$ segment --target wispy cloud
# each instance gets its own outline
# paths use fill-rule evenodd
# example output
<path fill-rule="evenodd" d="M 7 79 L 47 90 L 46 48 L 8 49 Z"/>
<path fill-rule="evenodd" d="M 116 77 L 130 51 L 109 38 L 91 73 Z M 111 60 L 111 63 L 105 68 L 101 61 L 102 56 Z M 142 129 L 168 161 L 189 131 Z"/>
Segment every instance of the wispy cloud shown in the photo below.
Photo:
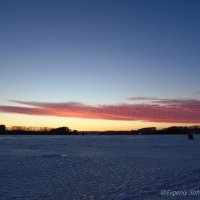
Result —
<path fill-rule="evenodd" d="M 141 97 L 131 97 L 127 98 L 127 100 L 132 101 L 146 101 L 150 104 L 164 105 L 171 106 L 178 106 L 183 107 L 192 106 L 194 108 L 200 108 L 199 105 L 200 107 L 200 100 L 196 99 L 183 99 L 177 98 L 175 99 L 163 98 Z"/>
<path fill-rule="evenodd" d="M 137 100 L 142 101 L 140 100 L 145 101 L 152 101 L 163 100 L 163 99 L 152 97 L 128 97 L 127 100 L 134 101 L 139 101 Z"/>
<path fill-rule="evenodd" d="M 12 101 L 26 106 L 8 106 L 0 105 L 0 112 L 33 115 L 57 116 L 64 117 L 86 118 L 93 119 L 119 120 L 132 121 L 138 120 L 152 122 L 160 122 L 183 123 L 200 123 L 200 100 L 192 99 L 164 99 L 156 98 L 136 97 L 132 97 L 127 99 L 134 101 L 129 103 L 124 104 L 94 105 L 90 105 L 74 102 L 52 103 L 33 102 L 17 101 Z M 140 101 L 138 102 L 145 100 L 150 102 L 147 103 L 134 103 L 135 100 Z"/>

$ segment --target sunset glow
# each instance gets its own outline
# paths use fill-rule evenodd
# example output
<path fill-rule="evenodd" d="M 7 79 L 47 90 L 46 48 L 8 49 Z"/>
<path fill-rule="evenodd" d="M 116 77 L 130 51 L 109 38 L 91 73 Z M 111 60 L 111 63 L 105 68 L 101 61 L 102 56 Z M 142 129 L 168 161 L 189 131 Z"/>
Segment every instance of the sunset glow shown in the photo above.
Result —
<path fill-rule="evenodd" d="M 66 124 L 71 128 L 83 130 L 130 130 L 150 126 L 156 126 L 157 128 L 166 127 L 171 124 L 186 125 L 192 125 L 200 123 L 200 101 L 195 99 L 166 99 L 152 98 L 132 97 L 127 99 L 128 103 L 108 105 L 88 105 L 74 102 L 56 103 L 27 102 L 19 101 L 10 101 L 19 105 L 17 106 L 0 106 L 0 111 L 8 114 L 4 116 L 4 123 L 10 126 L 16 124 L 23 124 L 27 126 L 46 126 L 51 127 L 62 126 L 62 124 Z M 145 103 L 135 103 L 135 101 L 145 101 Z M 7 117 L 12 114 L 13 118 Z M 26 122 L 28 115 L 29 121 Z"/>

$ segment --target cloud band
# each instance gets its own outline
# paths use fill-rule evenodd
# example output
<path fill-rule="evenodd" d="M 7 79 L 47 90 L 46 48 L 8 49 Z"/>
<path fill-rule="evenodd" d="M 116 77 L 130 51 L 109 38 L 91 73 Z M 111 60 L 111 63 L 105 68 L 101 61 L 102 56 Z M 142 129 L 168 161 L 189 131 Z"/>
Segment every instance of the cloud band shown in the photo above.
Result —
<path fill-rule="evenodd" d="M 0 105 L 0 112 L 33 115 L 54 116 L 79 118 L 96 119 L 115 120 L 134 121 L 138 120 L 142 121 L 155 122 L 180 123 L 200 123 L 200 101 L 195 99 L 163 99 L 157 98 L 135 97 L 131 97 L 127 99 L 132 103 L 123 104 L 105 105 L 88 105 L 74 102 L 54 103 L 31 102 L 17 101 L 12 101 L 23 105 L 27 105 L 30 107 L 20 106 L 8 106 Z M 148 103 L 135 103 L 135 101 L 144 101 L 144 99 Z"/>

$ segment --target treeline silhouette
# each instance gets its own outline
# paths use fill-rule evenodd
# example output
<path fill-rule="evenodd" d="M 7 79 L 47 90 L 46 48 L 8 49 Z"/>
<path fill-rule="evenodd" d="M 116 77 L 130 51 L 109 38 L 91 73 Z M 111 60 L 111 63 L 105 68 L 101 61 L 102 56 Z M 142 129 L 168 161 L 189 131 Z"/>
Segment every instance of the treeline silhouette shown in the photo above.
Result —
<path fill-rule="evenodd" d="M 52 128 L 44 127 L 32 127 L 18 126 L 14 126 L 10 128 L 6 128 L 6 126 L 4 125 L 0 125 L 0 134 L 3 135 L 1 134 L 22 135 L 64 135 L 73 134 L 77 134 L 78 131 L 74 130 L 73 131 L 67 127 Z"/>
<path fill-rule="evenodd" d="M 200 126 L 174 126 L 166 128 L 159 130 L 156 129 L 156 127 L 152 127 L 144 128 L 136 130 L 124 131 L 84 131 L 80 132 L 76 130 L 72 130 L 67 127 L 52 128 L 44 127 L 32 127 L 18 126 L 14 126 L 10 128 L 6 128 L 6 126 L 4 125 L 0 125 L 0 134 L 3 135 L 9 135 L 7 134 L 14 135 L 166 135 L 187 134 L 191 134 L 189 133 L 196 134 L 200 134 Z"/>

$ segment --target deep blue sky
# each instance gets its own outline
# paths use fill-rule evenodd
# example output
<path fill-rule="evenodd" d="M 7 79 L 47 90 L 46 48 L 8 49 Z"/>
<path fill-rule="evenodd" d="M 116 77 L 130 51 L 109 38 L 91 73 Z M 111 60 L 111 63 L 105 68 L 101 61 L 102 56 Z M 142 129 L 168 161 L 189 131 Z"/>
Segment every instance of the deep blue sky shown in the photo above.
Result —
<path fill-rule="evenodd" d="M 149 0 L 144 1 L 112 0 L 95 1 L 79 0 L 52 1 L 22 0 L 15 1 L 8 0 L 0 2 L 0 56 L 1 78 L 0 82 L 1 88 L 1 98 L 8 98 L 34 100 L 55 101 L 71 100 L 95 102 L 119 100 L 131 96 L 161 96 L 173 97 L 177 95 L 182 96 L 187 96 L 188 92 L 194 93 L 199 91 L 200 59 L 199 55 L 200 49 L 200 24 L 200 4 L 198 0 L 179 1 L 173 0 L 159 1 Z"/>
<path fill-rule="evenodd" d="M 163 98 L 198 97 L 200 81 L 199 77 L 200 71 L 200 1 L 196 0 L 106 0 L 58 0 L 51 1 L 39 0 L 0 0 L 0 62 L 1 76 L 0 80 L 1 92 L 1 103 L 6 99 L 15 99 L 31 101 L 59 102 L 66 101 L 73 101 L 95 103 L 113 103 L 121 101 L 128 97 L 136 96 L 159 97 Z"/>

